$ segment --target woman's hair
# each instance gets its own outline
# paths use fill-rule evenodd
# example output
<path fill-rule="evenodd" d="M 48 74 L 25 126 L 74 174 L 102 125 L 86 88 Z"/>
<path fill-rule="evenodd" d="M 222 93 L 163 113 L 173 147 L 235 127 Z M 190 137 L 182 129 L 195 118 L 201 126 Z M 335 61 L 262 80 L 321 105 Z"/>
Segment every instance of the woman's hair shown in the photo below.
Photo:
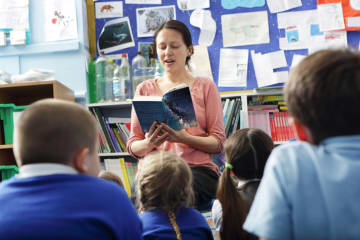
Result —
<path fill-rule="evenodd" d="M 100 171 L 99 178 L 100 178 L 110 181 L 114 182 L 121 186 L 123 189 L 124 187 L 123 183 L 121 179 L 118 175 L 117 175 L 109 171 L 102 171 L 101 173 Z"/>
<path fill-rule="evenodd" d="M 180 33 L 182 36 L 184 42 L 188 49 L 193 47 L 191 35 L 189 30 L 185 24 L 180 21 L 176 20 L 170 20 L 164 23 L 155 31 L 153 45 L 154 45 L 154 49 L 156 49 L 157 44 L 156 42 L 158 34 L 164 29 L 171 29 L 176 31 Z M 188 67 L 191 56 L 187 56 L 185 63 Z M 192 52 L 191 54 L 193 54 L 193 49 Z M 156 50 L 155 53 L 156 55 Z"/>
<path fill-rule="evenodd" d="M 274 146 L 271 138 L 263 131 L 259 129 L 246 128 L 237 131 L 226 140 L 224 147 L 226 162 L 232 165 L 232 169 L 225 168 L 220 178 L 219 185 L 217 191 L 217 195 L 222 207 L 222 228 L 220 235 L 222 240 L 231 239 L 252 239 L 255 237 L 248 233 L 241 228 L 246 218 L 258 186 L 259 180 L 251 181 L 262 178 L 265 164 Z M 249 181 L 239 189 L 237 187 L 237 180 Z M 234 221 L 235 218 L 239 221 Z"/>
<path fill-rule="evenodd" d="M 186 162 L 180 157 L 173 153 L 162 151 L 158 151 L 148 155 L 144 158 L 142 167 L 139 175 L 138 198 L 140 202 L 139 207 L 140 212 L 151 210 L 162 210 L 168 213 L 170 223 L 173 227 L 177 237 L 177 239 L 182 239 L 178 225 L 176 224 L 175 213 L 182 206 L 187 207 L 191 206 L 193 203 L 194 196 L 192 188 L 192 173 Z"/>

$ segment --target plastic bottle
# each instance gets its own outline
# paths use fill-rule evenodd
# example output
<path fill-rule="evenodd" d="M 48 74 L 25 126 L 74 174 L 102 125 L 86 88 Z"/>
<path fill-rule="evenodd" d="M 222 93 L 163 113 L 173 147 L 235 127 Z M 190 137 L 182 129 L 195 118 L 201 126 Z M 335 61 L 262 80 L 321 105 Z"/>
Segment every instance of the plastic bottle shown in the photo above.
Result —
<path fill-rule="evenodd" d="M 125 87 L 125 97 L 131 99 L 133 96 L 132 90 L 132 86 L 130 74 L 130 65 L 128 59 L 128 57 L 126 53 L 123 53 L 122 55 L 120 68 L 121 72 L 121 78 L 124 79 Z"/>
<path fill-rule="evenodd" d="M 121 101 L 126 99 L 125 88 L 125 80 L 122 74 L 120 66 L 121 62 L 121 60 L 116 60 L 116 62 L 113 79 L 113 91 L 114 101 Z"/>
<path fill-rule="evenodd" d="M 98 56 L 94 56 L 93 60 L 89 62 L 88 67 L 88 95 L 89 103 L 96 103 L 97 101 L 97 91 L 96 76 L 96 72 L 95 65 L 97 57 Z"/>
<path fill-rule="evenodd" d="M 136 56 L 133 58 L 132 63 L 132 69 L 133 73 L 132 78 L 133 86 L 133 90 L 135 93 L 136 88 L 146 77 L 147 60 L 141 54 L 141 52 L 138 52 Z"/>
<path fill-rule="evenodd" d="M 105 101 L 112 101 L 113 99 L 113 83 L 114 67 L 114 63 L 113 59 L 107 59 L 105 67 Z"/>
<path fill-rule="evenodd" d="M 154 77 L 157 78 L 161 77 L 163 74 L 164 70 L 160 63 L 158 59 L 156 59 L 155 62 L 155 72 Z"/>
<path fill-rule="evenodd" d="M 106 58 L 103 54 L 103 52 L 100 52 L 100 56 L 97 59 L 95 63 L 96 78 L 97 94 L 97 100 L 98 102 L 102 102 L 105 101 L 105 72 Z"/>

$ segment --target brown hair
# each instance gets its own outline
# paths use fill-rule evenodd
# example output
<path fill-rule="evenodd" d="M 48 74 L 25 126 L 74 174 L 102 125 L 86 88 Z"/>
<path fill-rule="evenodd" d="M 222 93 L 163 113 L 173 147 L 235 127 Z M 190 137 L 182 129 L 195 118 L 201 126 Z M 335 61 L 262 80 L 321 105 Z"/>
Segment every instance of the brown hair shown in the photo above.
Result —
<path fill-rule="evenodd" d="M 180 230 L 175 221 L 175 213 L 181 206 L 188 207 L 192 205 L 194 197 L 192 186 L 192 174 L 190 169 L 186 162 L 180 157 L 173 153 L 161 151 L 157 151 L 148 155 L 144 158 L 143 163 L 139 177 L 139 181 L 138 194 L 140 202 L 140 211 L 157 210 L 162 210 L 168 213 L 170 222 L 173 226 L 178 239 L 181 238 Z"/>
<path fill-rule="evenodd" d="M 110 181 L 114 182 L 121 186 L 123 189 L 124 187 L 123 183 L 121 179 L 118 175 L 117 175 L 109 171 L 102 171 L 101 173 L 100 171 L 99 178 L 100 178 Z"/>
<path fill-rule="evenodd" d="M 91 152 L 96 153 L 96 141 L 98 141 L 96 123 L 94 118 L 86 108 L 78 104 L 67 101 L 51 99 L 46 99 L 35 102 L 23 111 L 15 128 L 15 132 L 14 151 L 19 165 L 23 165 L 35 163 L 57 163 L 68 164 L 76 153 L 83 148 L 88 148 Z"/>
<path fill-rule="evenodd" d="M 347 49 L 340 49 L 338 50 L 324 50 L 311 54 L 302 61 L 291 71 L 288 83 L 285 86 L 285 98 L 290 114 L 299 122 L 310 130 L 313 144 L 317 144 L 326 138 L 335 136 L 360 134 L 360 111 L 358 107 L 360 103 L 360 52 Z"/>
<path fill-rule="evenodd" d="M 256 192 L 259 181 L 255 181 L 245 184 L 240 191 L 237 188 L 237 182 L 233 179 L 249 180 L 262 178 L 263 173 L 266 162 L 274 146 L 271 137 L 267 135 L 264 131 L 257 129 L 246 128 L 237 131 L 226 140 L 224 146 L 225 155 L 227 163 L 232 165 L 232 171 L 236 178 L 231 176 L 231 169 L 225 168 L 220 178 L 217 191 L 217 195 L 222 207 L 222 229 L 220 233 L 221 239 L 252 239 L 255 237 L 238 227 L 243 225 Z M 233 221 L 237 219 L 240 221 Z"/>
<path fill-rule="evenodd" d="M 154 39 L 153 43 L 154 49 L 156 49 L 157 43 L 156 45 L 156 40 L 159 33 L 164 29 L 171 29 L 176 31 L 180 33 L 182 36 L 183 41 L 187 47 L 187 48 L 191 48 L 193 47 L 191 35 L 189 30 L 185 24 L 180 21 L 176 20 L 169 20 L 161 25 L 155 32 L 154 35 Z M 185 63 L 188 67 L 191 56 L 187 56 Z M 191 54 L 193 54 L 193 50 L 192 48 Z M 155 52 L 155 54 L 157 54 L 156 51 Z"/>

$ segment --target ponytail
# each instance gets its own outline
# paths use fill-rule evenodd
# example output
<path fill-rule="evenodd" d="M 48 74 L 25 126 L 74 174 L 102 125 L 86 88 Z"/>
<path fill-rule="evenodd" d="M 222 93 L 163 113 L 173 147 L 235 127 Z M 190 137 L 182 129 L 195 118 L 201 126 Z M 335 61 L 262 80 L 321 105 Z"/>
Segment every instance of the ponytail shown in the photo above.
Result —
<path fill-rule="evenodd" d="M 173 211 L 169 211 L 171 212 L 168 212 L 168 215 L 170 223 L 172 226 L 176 234 L 176 236 L 177 240 L 182 240 L 181 234 L 178 224 L 176 223 L 176 219 L 175 215 Z"/>
<path fill-rule="evenodd" d="M 220 231 L 220 235 L 222 240 L 238 239 L 243 239 L 248 233 L 241 229 L 244 222 L 248 212 L 247 205 L 240 195 L 230 173 L 231 169 L 227 168 L 226 167 L 220 178 L 219 185 L 217 192 L 217 197 L 221 204 L 222 208 L 222 230 Z"/>

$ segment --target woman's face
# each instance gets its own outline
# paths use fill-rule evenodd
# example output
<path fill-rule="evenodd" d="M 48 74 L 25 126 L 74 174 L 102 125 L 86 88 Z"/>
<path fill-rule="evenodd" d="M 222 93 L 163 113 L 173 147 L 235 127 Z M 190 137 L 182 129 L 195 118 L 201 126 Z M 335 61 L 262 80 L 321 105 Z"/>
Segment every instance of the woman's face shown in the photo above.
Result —
<path fill-rule="evenodd" d="M 156 40 L 156 47 L 157 55 L 159 58 L 160 62 L 164 69 L 164 70 L 168 72 L 181 70 L 185 69 L 185 64 L 187 56 L 190 56 L 191 52 L 190 48 L 185 45 L 182 35 L 178 31 L 170 29 L 162 29 L 158 34 Z"/>

